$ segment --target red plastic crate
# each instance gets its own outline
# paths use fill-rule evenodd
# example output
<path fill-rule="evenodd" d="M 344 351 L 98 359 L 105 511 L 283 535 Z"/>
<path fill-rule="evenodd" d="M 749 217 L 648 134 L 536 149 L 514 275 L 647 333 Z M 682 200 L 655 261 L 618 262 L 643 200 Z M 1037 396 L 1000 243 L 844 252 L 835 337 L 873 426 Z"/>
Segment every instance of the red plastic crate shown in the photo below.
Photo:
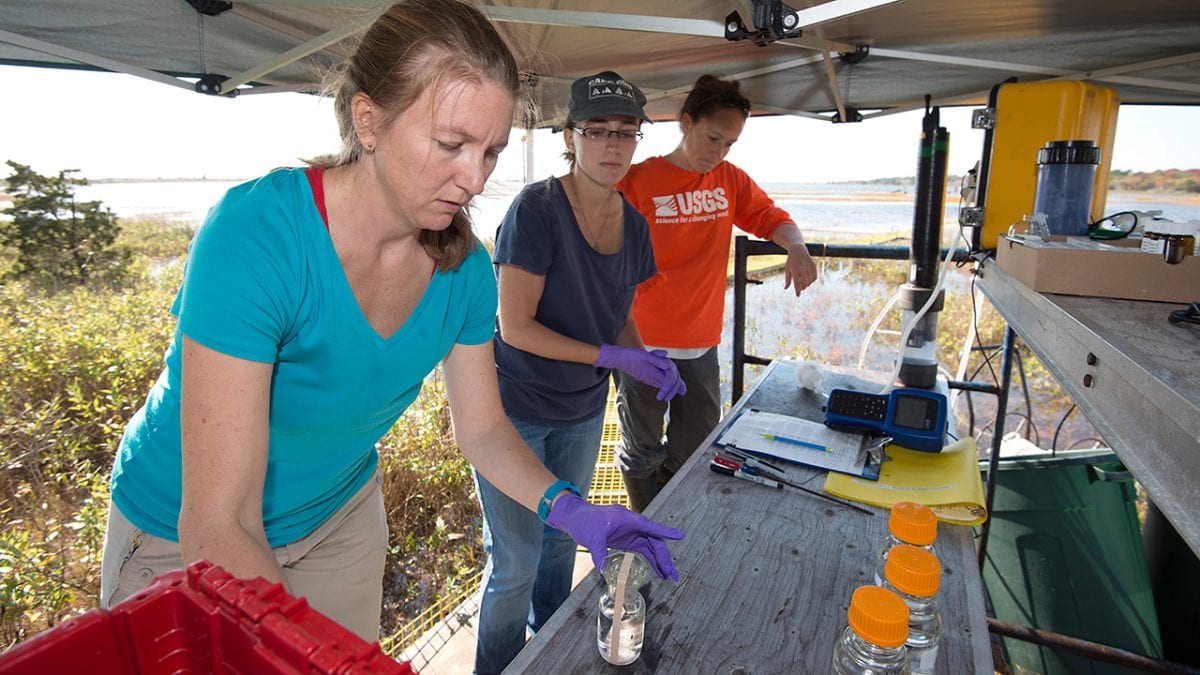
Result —
<path fill-rule="evenodd" d="M 211 673 L 224 675 L 357 674 L 377 673 L 414 675 L 409 663 L 399 663 L 384 654 L 377 643 L 368 643 L 283 590 L 283 585 L 261 579 L 238 580 L 221 568 L 202 561 L 156 578 L 147 589 L 107 610 L 95 609 L 45 632 L 1 655 L 0 672 L 4 675 L 44 675 L 73 672 L 101 675 L 157 675 L 171 673 Z"/>

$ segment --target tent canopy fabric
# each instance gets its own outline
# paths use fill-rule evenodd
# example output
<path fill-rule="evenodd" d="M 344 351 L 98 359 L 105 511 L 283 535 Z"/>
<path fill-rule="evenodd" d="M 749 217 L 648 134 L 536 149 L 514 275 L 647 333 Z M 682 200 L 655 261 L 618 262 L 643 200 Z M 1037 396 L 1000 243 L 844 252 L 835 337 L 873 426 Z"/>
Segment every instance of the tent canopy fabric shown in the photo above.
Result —
<path fill-rule="evenodd" d="M 705 72 L 739 79 L 757 114 L 789 114 L 848 121 L 922 108 L 928 95 L 934 105 L 982 105 L 992 87 L 1006 80 L 1082 79 L 1118 90 L 1123 103 L 1200 104 L 1200 0 L 848 0 L 773 2 L 766 0 L 493 0 L 474 4 L 496 23 L 516 53 L 541 107 L 537 126 L 549 126 L 559 119 L 571 80 L 603 70 L 614 70 L 643 89 L 650 100 L 647 110 L 654 119 L 673 119 L 693 81 Z M 238 94 L 319 90 L 322 75 L 352 48 L 358 35 L 390 3 L 362 0 L 128 0 L 112 3 L 65 0 L 6 0 L 0 8 L 0 63 L 105 69 L 135 74 L 175 86 Z M 768 36 L 761 39 L 726 40 L 730 13 L 737 12 L 745 32 Z"/>

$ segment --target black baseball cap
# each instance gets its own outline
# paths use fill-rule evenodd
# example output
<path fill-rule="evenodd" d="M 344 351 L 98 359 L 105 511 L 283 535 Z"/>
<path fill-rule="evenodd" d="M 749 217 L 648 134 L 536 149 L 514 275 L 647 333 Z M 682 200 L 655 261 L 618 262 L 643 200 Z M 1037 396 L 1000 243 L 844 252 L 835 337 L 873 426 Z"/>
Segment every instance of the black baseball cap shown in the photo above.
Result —
<path fill-rule="evenodd" d="M 643 109 L 647 99 L 640 89 L 613 71 L 606 71 L 578 79 L 572 84 L 568 104 L 568 114 L 570 119 L 575 122 L 611 115 L 624 115 L 651 122 Z"/>

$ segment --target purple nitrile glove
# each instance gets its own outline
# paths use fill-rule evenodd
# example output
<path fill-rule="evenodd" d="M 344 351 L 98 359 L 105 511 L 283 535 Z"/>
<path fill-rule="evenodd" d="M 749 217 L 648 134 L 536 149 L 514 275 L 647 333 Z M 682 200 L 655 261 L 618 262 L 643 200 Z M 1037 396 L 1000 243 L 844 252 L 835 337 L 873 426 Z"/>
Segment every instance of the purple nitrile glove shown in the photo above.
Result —
<path fill-rule="evenodd" d="M 686 386 L 673 361 L 667 358 L 667 360 L 671 367 L 669 372 L 664 375 L 663 382 L 659 387 L 659 391 L 655 398 L 660 401 L 669 401 L 675 397 L 686 394 Z M 654 350 L 654 353 L 660 353 L 665 354 L 664 350 Z"/>
<path fill-rule="evenodd" d="M 598 367 L 622 370 L 641 382 L 659 389 L 656 398 L 660 401 L 668 401 L 675 396 L 686 394 L 686 388 L 673 361 L 669 358 L 664 350 L 646 350 L 605 344 L 601 344 L 600 353 L 594 365 Z"/>
<path fill-rule="evenodd" d="M 686 534 L 681 530 L 663 525 L 619 505 L 595 506 L 572 493 L 564 493 L 555 500 L 546 520 L 547 524 L 566 533 L 579 544 L 587 548 L 597 569 L 602 571 L 608 548 L 637 552 L 647 560 L 660 577 L 678 581 L 679 577 L 669 550 L 663 540 L 667 539 L 676 540 L 683 539 Z"/>

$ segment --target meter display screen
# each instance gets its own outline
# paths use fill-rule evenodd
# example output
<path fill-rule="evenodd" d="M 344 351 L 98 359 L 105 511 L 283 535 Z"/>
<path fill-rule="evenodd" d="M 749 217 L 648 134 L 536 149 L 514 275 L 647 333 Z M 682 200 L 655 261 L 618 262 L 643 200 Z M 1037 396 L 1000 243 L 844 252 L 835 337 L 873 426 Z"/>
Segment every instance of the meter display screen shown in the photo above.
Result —
<path fill-rule="evenodd" d="M 925 430 L 929 429 L 931 420 L 928 411 L 931 406 L 936 406 L 936 403 L 930 400 L 913 396 L 897 396 L 895 403 L 895 412 L 893 423 L 898 426 L 912 429 Z"/>

